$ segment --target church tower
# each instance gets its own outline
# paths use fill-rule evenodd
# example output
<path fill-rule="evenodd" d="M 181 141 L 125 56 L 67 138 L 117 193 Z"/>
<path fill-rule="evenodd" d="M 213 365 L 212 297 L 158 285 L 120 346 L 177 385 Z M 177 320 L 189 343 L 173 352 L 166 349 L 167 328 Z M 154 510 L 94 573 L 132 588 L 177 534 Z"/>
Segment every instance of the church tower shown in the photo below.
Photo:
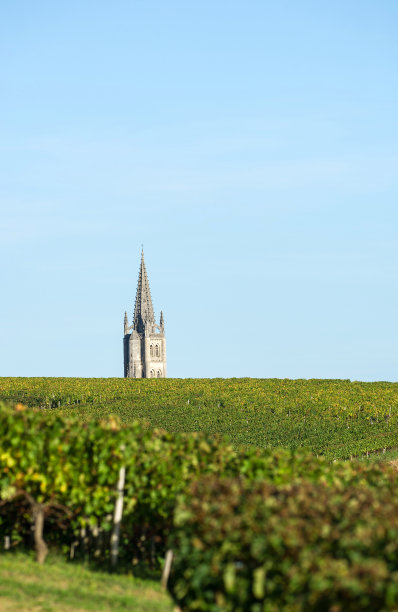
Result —
<path fill-rule="evenodd" d="M 164 317 L 161 311 L 159 325 L 156 324 L 147 274 L 144 259 L 144 254 L 142 250 L 140 268 L 137 288 L 133 322 L 129 327 L 127 312 L 124 317 L 124 377 L 131 378 L 166 378 L 166 341 L 164 331 Z"/>

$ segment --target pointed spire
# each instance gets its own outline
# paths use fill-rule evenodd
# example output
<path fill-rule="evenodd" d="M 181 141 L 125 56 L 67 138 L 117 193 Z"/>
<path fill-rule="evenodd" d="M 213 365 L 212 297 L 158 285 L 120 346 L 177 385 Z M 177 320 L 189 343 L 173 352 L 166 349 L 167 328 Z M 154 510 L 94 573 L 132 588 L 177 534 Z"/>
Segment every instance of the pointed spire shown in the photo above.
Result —
<path fill-rule="evenodd" d="M 133 320 L 134 329 L 139 332 L 143 332 L 146 327 L 150 331 L 155 322 L 154 314 L 150 290 L 144 259 L 144 254 L 142 249 L 141 258 L 141 262 L 139 275 L 137 289 L 134 313 L 134 322 Z"/>
<path fill-rule="evenodd" d="M 127 312 L 125 312 L 124 319 L 124 335 L 128 334 L 128 321 Z"/>
<path fill-rule="evenodd" d="M 160 320 L 159 325 L 162 333 L 163 331 L 164 333 L 164 318 L 163 311 L 161 311 L 160 314 Z"/>

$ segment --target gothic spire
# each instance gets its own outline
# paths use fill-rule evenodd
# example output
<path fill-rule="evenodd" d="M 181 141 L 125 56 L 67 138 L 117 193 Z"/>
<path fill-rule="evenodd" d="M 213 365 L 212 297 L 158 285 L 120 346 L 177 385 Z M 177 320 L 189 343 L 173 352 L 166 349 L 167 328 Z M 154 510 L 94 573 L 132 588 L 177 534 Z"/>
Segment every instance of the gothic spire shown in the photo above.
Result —
<path fill-rule="evenodd" d="M 137 289 L 134 313 L 134 322 L 133 320 L 134 329 L 139 332 L 143 332 L 148 325 L 150 329 L 155 324 L 155 320 L 151 296 L 149 284 L 144 259 L 144 254 L 142 249 L 141 258 L 141 262 L 139 275 Z"/>

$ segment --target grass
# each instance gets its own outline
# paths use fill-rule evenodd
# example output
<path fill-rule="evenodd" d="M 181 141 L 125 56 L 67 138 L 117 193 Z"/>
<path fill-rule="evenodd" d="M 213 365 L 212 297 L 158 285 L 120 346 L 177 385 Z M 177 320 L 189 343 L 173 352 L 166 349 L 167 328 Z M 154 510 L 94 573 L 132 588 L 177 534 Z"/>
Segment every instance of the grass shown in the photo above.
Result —
<path fill-rule="evenodd" d="M 48 558 L 44 566 L 39 566 L 30 555 L 21 553 L 0 554 L 0 612 L 83 612 L 87 611 L 98 612 L 124 612 L 128 610 L 140 612 L 172 612 L 173 606 L 170 597 L 163 592 L 159 584 L 151 580 L 145 580 L 134 577 L 93 571 L 81 565 L 72 564 L 53 556 Z"/>

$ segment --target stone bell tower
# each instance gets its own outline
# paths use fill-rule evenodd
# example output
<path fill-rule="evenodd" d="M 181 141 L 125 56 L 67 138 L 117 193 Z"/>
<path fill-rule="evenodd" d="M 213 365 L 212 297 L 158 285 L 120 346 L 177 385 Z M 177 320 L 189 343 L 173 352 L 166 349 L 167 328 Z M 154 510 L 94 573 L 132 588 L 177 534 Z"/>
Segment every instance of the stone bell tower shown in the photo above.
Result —
<path fill-rule="evenodd" d="M 166 378 L 166 342 L 164 330 L 164 317 L 161 311 L 159 325 L 155 324 L 155 319 L 150 290 L 144 259 L 144 254 L 142 250 L 139 275 L 136 296 L 133 323 L 129 327 L 127 312 L 125 313 L 124 322 L 124 377 L 131 378 Z"/>

